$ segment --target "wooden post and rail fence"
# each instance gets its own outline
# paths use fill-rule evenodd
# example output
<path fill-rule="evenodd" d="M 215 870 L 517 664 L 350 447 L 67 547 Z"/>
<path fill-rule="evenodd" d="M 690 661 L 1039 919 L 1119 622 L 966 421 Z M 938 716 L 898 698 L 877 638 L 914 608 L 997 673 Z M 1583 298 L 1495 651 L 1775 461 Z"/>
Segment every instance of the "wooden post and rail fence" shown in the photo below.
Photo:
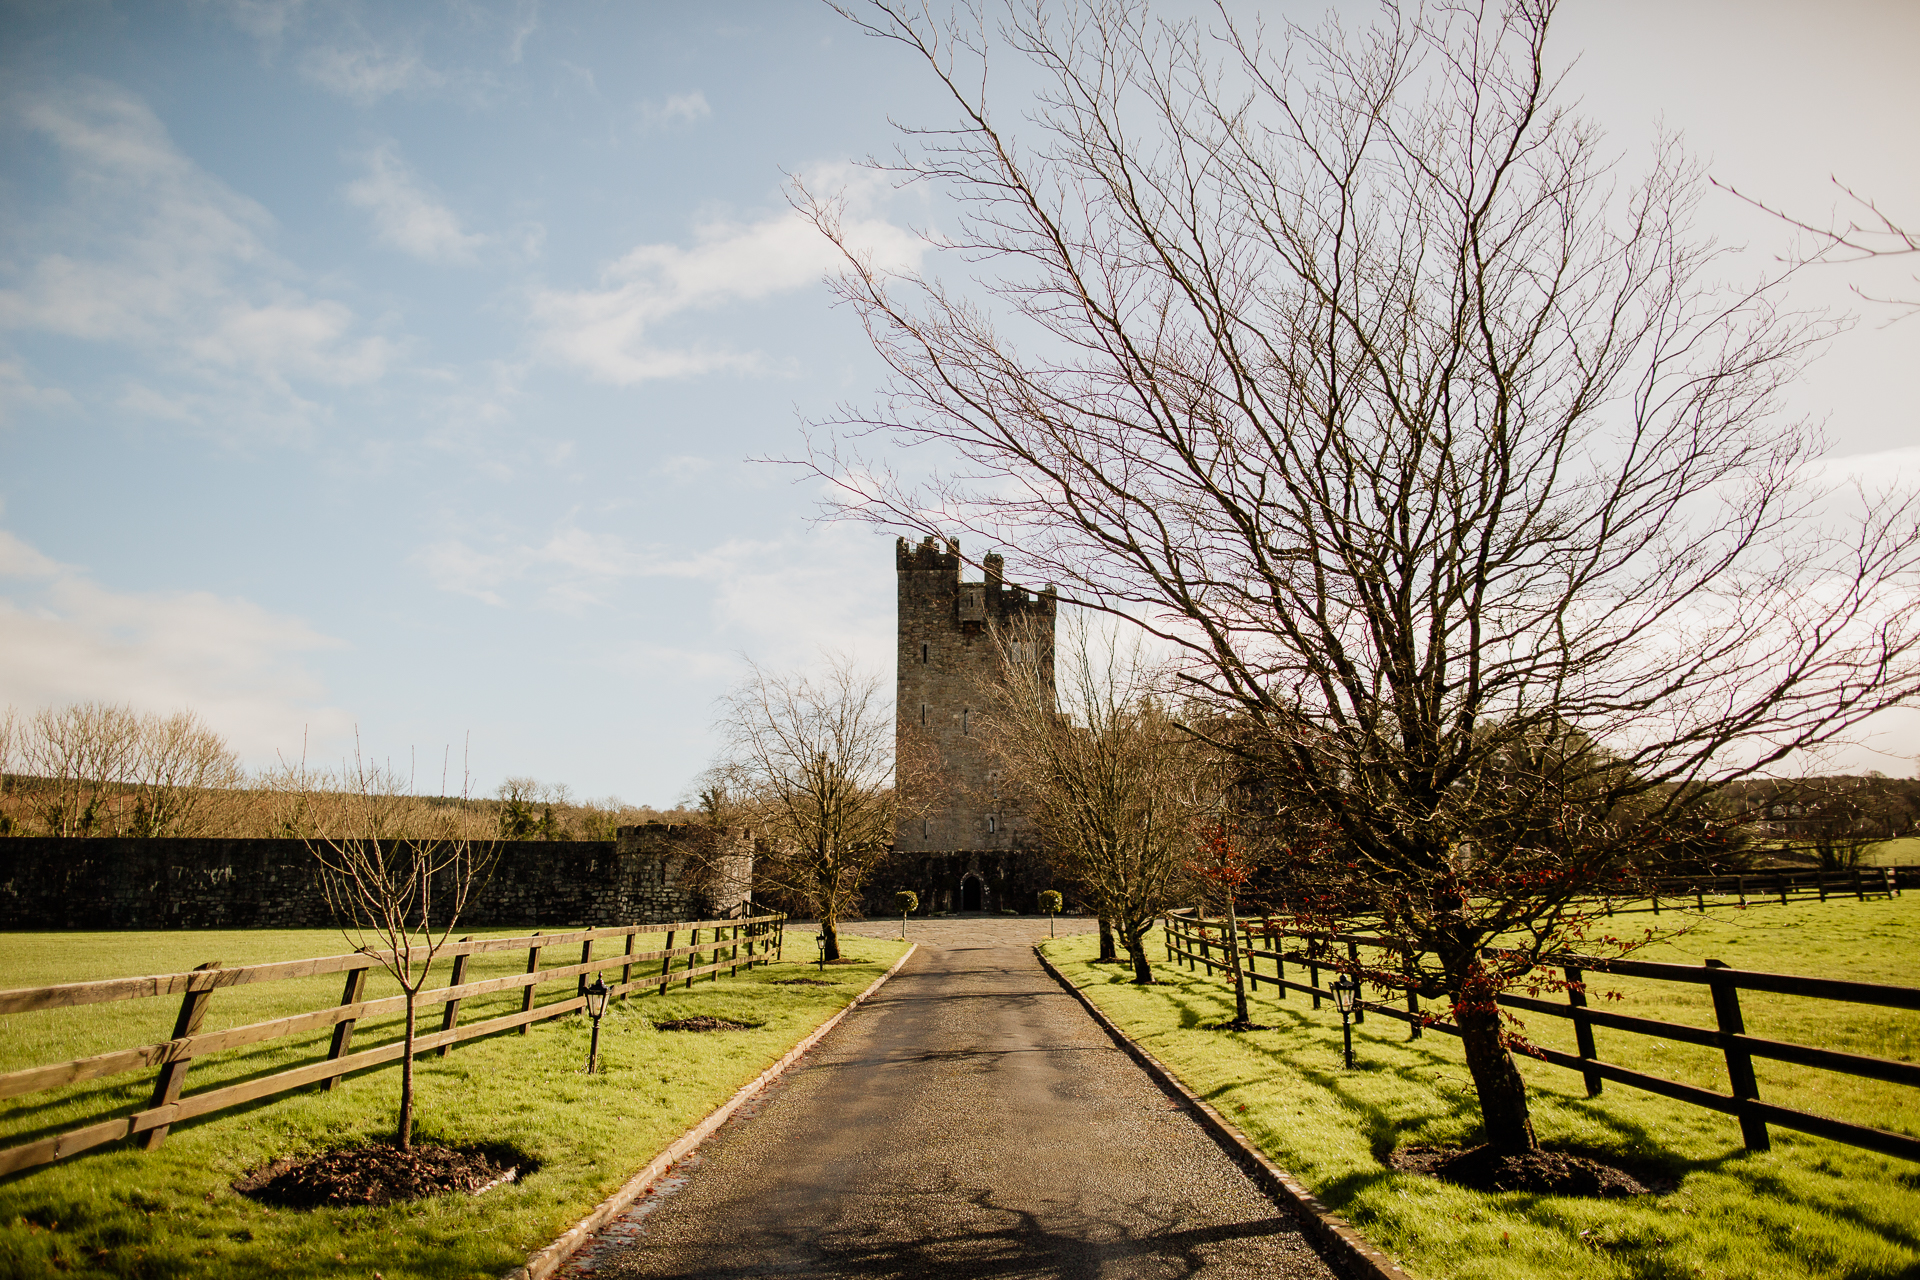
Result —
<path fill-rule="evenodd" d="M 1749 1035 L 1745 1028 L 1738 993 L 1747 990 L 1900 1010 L 1920 1010 L 1920 988 L 1732 969 L 1712 959 L 1699 966 L 1567 954 L 1543 958 L 1541 968 L 1562 974 L 1568 999 L 1566 1004 L 1505 992 L 1496 998 L 1501 1005 L 1573 1023 L 1577 1053 L 1535 1046 L 1531 1053 L 1541 1061 L 1582 1074 L 1589 1098 L 1599 1096 L 1606 1080 L 1736 1117 L 1747 1150 L 1769 1150 L 1768 1125 L 1776 1125 L 1892 1156 L 1920 1162 L 1920 1138 L 1762 1102 L 1751 1062 L 1756 1058 L 1920 1088 L 1920 1065 Z M 1421 1010 L 1416 984 L 1389 976 L 1411 966 L 1406 943 L 1391 937 L 1291 931 L 1270 918 L 1241 919 L 1234 938 L 1244 975 L 1253 990 L 1266 983 L 1284 1000 L 1290 992 L 1308 995 L 1315 1009 L 1334 995 L 1321 981 L 1322 971 L 1353 973 L 1365 985 L 1390 994 L 1386 1000 L 1356 1000 L 1354 1022 L 1371 1013 L 1408 1023 L 1412 1040 L 1428 1029 L 1458 1037 L 1456 1027 Z M 1593 1033 L 1596 1027 L 1721 1050 L 1731 1091 L 1727 1094 L 1645 1073 L 1599 1058 Z M 1709 987 L 1717 1025 L 1707 1028 L 1597 1009 L 1585 999 L 1588 976 L 1595 973 Z M 1178 910 L 1163 917 L 1167 962 L 1211 974 L 1232 972 L 1226 921 Z M 1387 958 L 1363 964 L 1361 948 L 1387 953 Z M 1288 975 L 1287 965 L 1308 976 L 1306 983 Z M 1270 961 L 1272 972 L 1260 972 L 1259 961 Z"/>
<path fill-rule="evenodd" d="M 175 996 L 182 998 L 170 1040 L 0 1074 L 0 1099 L 9 1099 L 158 1066 L 150 1101 L 133 1112 L 0 1150 L 0 1176 L 39 1166 L 108 1142 L 133 1136 L 148 1150 L 159 1146 L 175 1123 L 316 1084 L 332 1090 L 347 1074 L 398 1063 L 406 1051 L 402 1040 L 355 1052 L 351 1048 L 356 1025 L 363 1020 L 405 1012 L 405 995 L 364 1000 L 367 979 L 392 953 L 364 952 L 223 969 L 216 960 L 184 973 L 60 984 L 0 991 L 0 1015 Z M 785 916 L 778 913 L 737 919 L 629 925 L 447 943 L 438 954 L 453 961 L 449 985 L 419 993 L 416 1008 L 443 1005 L 439 1031 L 422 1031 L 414 1040 L 415 1057 L 432 1052 L 445 1056 L 456 1043 L 516 1029 L 526 1035 L 534 1024 L 583 1010 L 589 975 L 619 966 L 622 977 L 611 993 L 620 999 L 741 970 L 776 960 L 783 945 Z M 211 1032 L 202 1031 L 210 1001 L 220 990 L 334 973 L 346 974 L 339 1003 L 309 1012 Z M 183 1095 L 188 1070 L 197 1057 L 332 1027 L 324 1058 L 243 1082 Z M 522 988 L 520 1011 L 462 1025 L 458 1019 L 463 1000 Z M 525 973 L 467 982 L 468 963 L 474 956 L 522 950 L 528 955 Z M 579 945 L 579 963 L 542 968 L 542 952 Z M 573 977 L 569 998 L 538 1004 L 539 986 Z M 664 949 L 636 952 L 637 936 L 666 933 Z M 624 951 L 596 961 L 595 943 L 623 939 Z M 684 933 L 689 942 L 676 948 L 673 940 Z"/>
<path fill-rule="evenodd" d="M 1920 886 L 1920 866 L 1886 866 L 1830 870 L 1783 868 L 1717 876 L 1657 878 L 1650 883 L 1648 895 L 1629 900 L 1604 900 L 1608 915 L 1670 910 L 1739 907 L 1776 902 L 1784 906 L 1793 901 L 1863 900 L 1899 896 L 1905 887 Z"/>

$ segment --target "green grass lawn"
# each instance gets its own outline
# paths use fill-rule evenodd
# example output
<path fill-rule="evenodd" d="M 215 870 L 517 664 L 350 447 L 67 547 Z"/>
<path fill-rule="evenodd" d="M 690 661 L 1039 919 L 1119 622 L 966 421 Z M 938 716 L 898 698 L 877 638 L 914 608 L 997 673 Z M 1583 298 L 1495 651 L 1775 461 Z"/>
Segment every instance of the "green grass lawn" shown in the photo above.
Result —
<path fill-rule="evenodd" d="M 1609 1083 L 1601 1099 L 1588 1100 L 1579 1075 L 1524 1058 L 1536 1129 L 1545 1144 L 1584 1151 L 1678 1185 L 1670 1194 L 1627 1201 L 1479 1193 L 1391 1170 L 1383 1158 L 1399 1144 L 1478 1142 L 1478 1111 L 1456 1039 L 1432 1031 L 1412 1042 L 1405 1024 L 1376 1017 L 1355 1030 L 1356 1071 L 1342 1069 L 1340 1024 L 1330 1000 L 1316 1013 L 1298 992 L 1281 1001 L 1266 987 L 1254 1001 L 1254 1019 L 1274 1030 L 1231 1034 L 1201 1028 L 1233 1016 L 1226 980 L 1156 963 L 1162 986 L 1138 989 L 1108 968 L 1089 965 L 1098 941 L 1084 935 L 1047 943 L 1048 954 L 1126 1031 L 1415 1275 L 1430 1280 L 1545 1280 L 1559 1277 L 1866 1279 L 1920 1276 L 1920 1166 L 1775 1128 L 1771 1153 L 1746 1154 L 1734 1119 Z M 1920 895 L 1888 901 L 1813 903 L 1713 911 L 1704 919 L 1663 913 L 1662 928 L 1687 927 L 1636 956 L 1688 964 L 1713 957 L 1740 967 L 1920 986 Z M 1920 1014 L 1742 992 L 1747 1028 L 1758 1035 L 1911 1061 L 1920 1050 Z M 1920 1136 L 1920 1092 L 1756 1060 L 1762 1098 L 1785 1105 Z M 1717 1052 L 1597 1028 L 1600 1057 L 1643 1071 L 1726 1091 L 1724 1067 Z M 1700 1026 L 1714 1025 L 1707 988 L 1595 977 L 1592 991 L 1619 991 L 1611 1009 Z M 1572 1051 L 1571 1024 L 1536 1015 L 1525 1028 L 1538 1042 Z"/>
<path fill-rule="evenodd" d="M 350 1077 L 333 1093 L 312 1087 L 175 1127 L 160 1150 L 144 1153 L 123 1142 L 0 1181 L 0 1276 L 35 1277 L 85 1268 L 114 1276 L 366 1276 L 439 1278 L 497 1275 L 564 1231 L 673 1139 L 850 1000 L 898 957 L 906 944 L 846 935 L 842 947 L 858 964 L 829 968 L 830 987 L 776 985 L 810 970 L 789 937 L 788 963 L 614 1004 L 602 1025 L 601 1075 L 583 1076 L 590 1023 L 578 1016 L 456 1046 L 446 1058 L 429 1054 L 417 1063 L 417 1142 L 509 1145 L 538 1161 L 538 1172 L 478 1197 L 452 1196 L 386 1209 L 273 1211 L 232 1192 L 235 1178 L 275 1158 L 391 1136 L 398 1096 L 398 1065 Z M 174 971 L 216 958 L 228 966 L 343 952 L 337 931 L 0 934 L 0 969 L 7 987 Z M 0 1071 L 168 1038 L 177 997 L 8 1016 L 0 1022 Z M 9 1145 L 145 1106 L 155 1073 L 147 1071 L 0 1102 L 0 1140 Z M 209 1009 L 208 1030 L 320 1007 L 339 998 L 342 974 L 216 992 Z M 327 1032 L 196 1060 L 186 1092 L 282 1069 L 324 1054 Z M 755 1031 L 702 1034 L 655 1032 L 649 1023 L 696 1013 L 761 1024 Z M 475 958 L 468 980 L 524 971 L 524 952 Z M 516 1010 L 520 992 L 463 1004 L 462 1022 Z M 398 1038 L 398 1018 L 360 1026 L 355 1049 Z M 572 993 L 570 979 L 542 989 L 542 1002 Z M 578 944 L 568 954 L 548 953 L 544 965 L 577 963 Z M 368 999 L 393 993 L 370 976 Z M 437 1029 L 437 1004 L 422 1020 Z"/>

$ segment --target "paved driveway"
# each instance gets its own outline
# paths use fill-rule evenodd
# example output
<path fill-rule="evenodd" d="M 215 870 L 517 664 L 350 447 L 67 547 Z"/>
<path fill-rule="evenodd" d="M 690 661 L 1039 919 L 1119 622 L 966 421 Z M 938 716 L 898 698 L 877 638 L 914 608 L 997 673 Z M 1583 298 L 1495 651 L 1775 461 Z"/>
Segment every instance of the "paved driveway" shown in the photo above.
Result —
<path fill-rule="evenodd" d="M 908 965 L 774 1086 L 720 1129 L 662 1190 L 643 1199 L 568 1265 L 565 1275 L 608 1277 L 828 1276 L 985 1278 L 1236 1276 L 1328 1280 L 1332 1274 L 1292 1223 L 1038 965 L 1030 947 L 1048 931 L 1045 919 L 966 917 L 909 923 L 909 936 L 922 945 Z M 849 925 L 850 932 L 897 936 L 898 920 Z M 1091 921 L 1059 921 L 1062 932 L 1086 930 Z"/>

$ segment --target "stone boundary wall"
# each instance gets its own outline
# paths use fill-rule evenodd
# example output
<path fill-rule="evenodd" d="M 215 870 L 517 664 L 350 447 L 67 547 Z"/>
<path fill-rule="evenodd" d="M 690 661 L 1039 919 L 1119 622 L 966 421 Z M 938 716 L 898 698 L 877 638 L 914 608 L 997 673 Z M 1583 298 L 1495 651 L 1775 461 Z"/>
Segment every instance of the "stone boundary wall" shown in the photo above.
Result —
<path fill-rule="evenodd" d="M 326 927 L 334 924 L 311 851 L 295 839 L 176 839 L 0 837 L 0 929 L 116 929 Z M 725 917 L 747 913 L 752 874 L 752 844 L 745 829 L 656 823 L 620 828 L 614 841 L 500 841 L 493 872 L 460 919 L 475 926 L 589 926 Z"/>

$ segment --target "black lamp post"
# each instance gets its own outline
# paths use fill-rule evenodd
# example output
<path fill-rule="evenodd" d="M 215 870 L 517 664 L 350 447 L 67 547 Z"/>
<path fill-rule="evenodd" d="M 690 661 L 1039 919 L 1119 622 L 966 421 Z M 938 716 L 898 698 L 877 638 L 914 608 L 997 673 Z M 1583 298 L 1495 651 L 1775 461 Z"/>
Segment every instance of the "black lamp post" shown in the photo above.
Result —
<path fill-rule="evenodd" d="M 1351 1034 L 1351 1018 L 1355 1009 L 1359 992 L 1359 985 L 1351 975 L 1343 973 L 1330 985 L 1339 1012 L 1342 1018 L 1345 1066 L 1349 1070 L 1355 1068 Z"/>
<path fill-rule="evenodd" d="M 597 1072 L 597 1055 L 600 1021 L 605 1012 L 611 991 L 601 975 L 596 975 L 595 982 L 584 990 L 586 1010 L 593 1022 L 589 1059 L 586 1070 L 587 1075 Z"/>
<path fill-rule="evenodd" d="M 817 963 L 819 971 L 823 974 L 824 968 L 827 939 L 825 932 L 816 934 L 817 956 Z"/>

